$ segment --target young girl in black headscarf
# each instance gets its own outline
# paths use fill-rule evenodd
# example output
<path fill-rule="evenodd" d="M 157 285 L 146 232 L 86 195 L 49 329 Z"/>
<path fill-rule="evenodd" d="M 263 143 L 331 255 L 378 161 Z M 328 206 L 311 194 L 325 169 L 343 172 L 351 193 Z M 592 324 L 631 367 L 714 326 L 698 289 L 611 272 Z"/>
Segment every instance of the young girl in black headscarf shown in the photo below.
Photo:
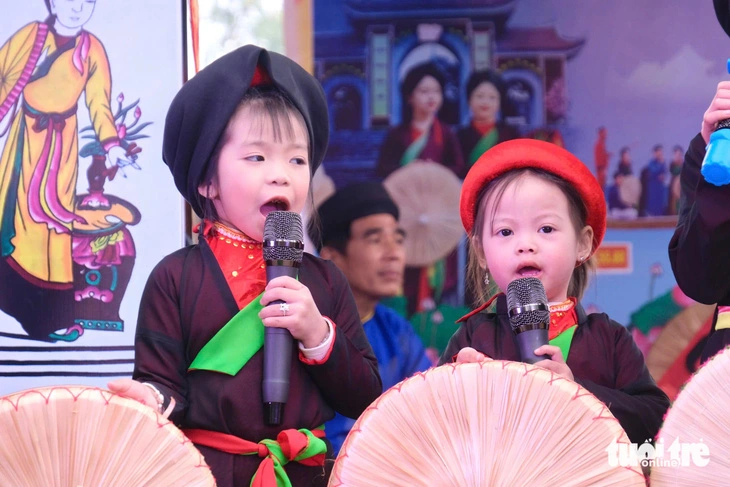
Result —
<path fill-rule="evenodd" d="M 302 211 L 309 193 L 311 177 L 322 160 L 328 140 L 328 119 L 324 93 L 316 80 L 290 59 L 254 46 L 245 46 L 215 61 L 186 83 L 173 101 L 166 120 L 163 156 L 181 193 L 203 220 L 200 242 L 169 255 L 153 270 L 143 294 L 137 328 L 134 378 L 110 382 L 110 389 L 164 411 L 175 399 L 170 419 L 180 426 L 202 452 L 220 486 L 253 485 L 327 485 L 324 461 L 329 449 L 320 426 L 337 412 L 356 418 L 382 391 L 376 360 L 365 337 L 351 292 L 343 275 L 333 264 L 304 253 L 298 279 L 278 277 L 267 284 L 261 244 L 266 215 L 273 210 Z M 287 328 L 299 343 L 291 362 L 290 390 L 280 427 L 264 423 L 262 388 L 264 326 Z M 266 306 L 277 299 L 287 304 Z"/>

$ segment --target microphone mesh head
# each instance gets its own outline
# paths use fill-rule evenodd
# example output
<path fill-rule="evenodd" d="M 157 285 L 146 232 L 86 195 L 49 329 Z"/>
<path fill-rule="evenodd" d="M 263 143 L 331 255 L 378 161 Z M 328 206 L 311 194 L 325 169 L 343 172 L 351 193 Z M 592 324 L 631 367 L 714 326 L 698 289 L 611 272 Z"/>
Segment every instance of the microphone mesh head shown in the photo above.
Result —
<path fill-rule="evenodd" d="M 266 215 L 263 236 L 263 256 L 265 260 L 285 260 L 298 262 L 302 262 L 303 248 L 303 227 L 301 218 L 298 213 L 287 211 L 273 211 Z M 298 248 L 289 246 L 286 246 L 286 241 L 299 243 Z M 271 247 L 271 242 L 276 243 Z"/>
<path fill-rule="evenodd" d="M 529 310 L 509 317 L 511 326 L 514 328 L 524 325 L 533 325 L 539 323 L 549 323 L 550 317 L 548 302 L 545 290 L 540 280 L 536 278 L 522 278 L 514 280 L 508 285 L 506 295 L 508 311 L 531 304 L 543 304 L 545 309 L 537 310 Z"/>

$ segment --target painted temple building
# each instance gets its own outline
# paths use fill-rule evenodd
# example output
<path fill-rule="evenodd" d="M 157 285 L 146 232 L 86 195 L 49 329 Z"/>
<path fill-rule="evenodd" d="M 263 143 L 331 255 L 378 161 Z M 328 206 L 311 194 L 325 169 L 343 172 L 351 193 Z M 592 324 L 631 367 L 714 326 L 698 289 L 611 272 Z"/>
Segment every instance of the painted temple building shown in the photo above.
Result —
<path fill-rule="evenodd" d="M 525 132 L 539 127 L 558 127 L 567 112 L 566 63 L 581 50 L 585 40 L 564 38 L 552 27 L 509 27 L 508 22 L 519 0 L 318 0 L 315 4 L 315 73 L 325 89 L 330 109 L 332 140 L 327 159 L 328 166 L 350 165 L 361 170 L 368 162 L 350 154 L 355 143 L 362 159 L 375 153 L 387 127 L 397 125 L 401 120 L 400 81 L 411 66 L 428 60 L 439 64 L 447 78 L 440 118 L 455 127 L 468 122 L 470 116 L 465 91 L 467 79 L 473 71 L 489 68 L 497 70 L 505 80 L 507 103 L 503 103 L 503 120 Z"/>

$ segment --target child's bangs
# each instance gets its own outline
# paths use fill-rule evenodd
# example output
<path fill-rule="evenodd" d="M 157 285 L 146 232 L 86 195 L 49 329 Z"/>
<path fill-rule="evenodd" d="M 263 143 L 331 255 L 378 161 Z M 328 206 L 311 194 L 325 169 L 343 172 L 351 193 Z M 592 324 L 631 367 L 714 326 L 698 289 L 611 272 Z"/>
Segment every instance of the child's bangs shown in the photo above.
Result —
<path fill-rule="evenodd" d="M 247 109 L 252 121 L 255 121 L 251 130 L 258 130 L 260 135 L 267 127 L 271 127 L 276 142 L 290 142 L 296 138 L 296 128 L 301 129 L 304 134 L 308 134 L 306 124 L 301 114 L 280 92 L 274 91 L 263 92 L 255 89 L 246 94 L 240 106 Z M 309 149 L 309 137 L 307 137 L 307 146 Z"/>
<path fill-rule="evenodd" d="M 514 184 L 519 185 L 526 175 L 533 175 L 553 184 L 563 192 L 568 200 L 571 219 L 577 233 L 586 223 L 587 213 L 585 206 L 576 189 L 565 180 L 549 172 L 534 168 L 525 168 L 508 171 L 486 185 L 479 197 L 478 217 L 484 218 L 487 205 L 491 202 L 491 210 L 490 221 L 493 222 L 498 208 L 506 190 Z"/>
<path fill-rule="evenodd" d="M 527 174 L 528 170 L 514 170 L 508 172 L 492 181 L 483 189 L 479 199 L 479 217 L 484 218 L 487 206 L 491 203 L 490 225 L 492 226 L 498 209 L 505 192 L 513 183 L 518 182 Z M 490 231 L 493 232 L 494 228 L 490 226 Z"/>

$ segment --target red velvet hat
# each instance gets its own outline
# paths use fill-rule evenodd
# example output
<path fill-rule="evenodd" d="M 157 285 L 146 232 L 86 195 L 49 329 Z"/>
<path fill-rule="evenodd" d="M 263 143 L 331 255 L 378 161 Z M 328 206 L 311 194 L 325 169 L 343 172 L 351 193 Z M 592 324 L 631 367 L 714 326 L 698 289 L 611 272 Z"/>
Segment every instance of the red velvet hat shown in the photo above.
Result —
<path fill-rule="evenodd" d="M 470 169 L 464 181 L 461 192 L 460 212 L 463 225 L 468 235 L 472 230 L 477 210 L 477 199 L 481 190 L 491 181 L 500 175 L 511 170 L 525 168 L 542 169 L 564 179 L 576 189 L 584 203 L 587 211 L 587 224 L 591 226 L 594 232 L 593 251 L 597 249 L 605 235 L 607 210 L 604 194 L 596 178 L 578 158 L 564 149 L 554 144 L 532 139 L 515 139 L 498 144 L 483 154 Z"/>

